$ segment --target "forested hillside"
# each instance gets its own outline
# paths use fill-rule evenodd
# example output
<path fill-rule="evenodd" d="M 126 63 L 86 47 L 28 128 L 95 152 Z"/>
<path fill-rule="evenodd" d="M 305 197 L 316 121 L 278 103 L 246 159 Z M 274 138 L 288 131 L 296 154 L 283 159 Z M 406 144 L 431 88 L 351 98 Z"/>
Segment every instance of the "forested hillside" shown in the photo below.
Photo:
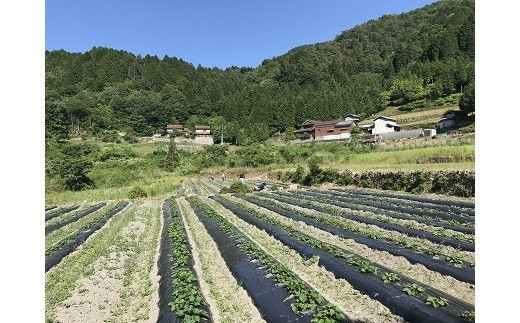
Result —
<path fill-rule="evenodd" d="M 427 106 L 433 100 L 470 89 L 474 80 L 474 0 L 445 0 L 405 14 L 385 16 L 343 32 L 332 41 L 298 47 L 281 56 L 266 60 L 257 68 L 233 67 L 226 69 L 197 67 L 176 57 L 136 56 L 128 52 L 96 47 L 85 53 L 70 53 L 62 50 L 46 52 L 46 138 L 50 140 L 80 135 L 101 137 L 116 131 L 124 131 L 138 135 L 150 135 L 163 129 L 165 124 L 175 122 L 192 125 L 199 122 L 208 122 L 215 125 L 225 124 L 226 141 L 245 143 L 267 139 L 268 135 L 283 131 L 308 118 L 340 118 L 349 113 L 367 116 L 391 105 Z"/>

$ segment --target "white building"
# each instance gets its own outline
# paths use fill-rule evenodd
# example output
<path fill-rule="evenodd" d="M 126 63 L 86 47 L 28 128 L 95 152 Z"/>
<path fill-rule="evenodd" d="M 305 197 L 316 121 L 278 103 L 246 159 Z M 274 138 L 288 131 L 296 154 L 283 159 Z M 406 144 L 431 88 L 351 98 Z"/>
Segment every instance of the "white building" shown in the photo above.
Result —
<path fill-rule="evenodd" d="M 378 134 L 394 132 L 399 131 L 401 130 L 401 126 L 398 125 L 395 119 L 383 116 L 380 116 L 374 119 L 374 126 L 371 131 L 371 134 Z"/>

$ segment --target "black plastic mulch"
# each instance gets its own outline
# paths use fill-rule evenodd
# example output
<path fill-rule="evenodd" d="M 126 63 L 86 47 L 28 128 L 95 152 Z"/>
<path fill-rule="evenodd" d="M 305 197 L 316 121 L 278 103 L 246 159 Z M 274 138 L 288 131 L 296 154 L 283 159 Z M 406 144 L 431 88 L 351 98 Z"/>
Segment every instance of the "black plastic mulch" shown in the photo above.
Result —
<path fill-rule="evenodd" d="M 451 206 L 440 204 L 434 204 L 426 202 L 422 202 L 403 197 L 400 198 L 391 194 L 386 194 L 382 192 L 378 195 L 371 195 L 363 194 L 352 191 L 344 190 L 336 188 L 334 188 L 325 191 L 329 194 L 359 198 L 373 198 L 380 201 L 388 203 L 396 203 L 414 208 L 423 208 L 433 210 L 440 212 L 451 212 L 464 215 L 464 214 L 474 216 L 474 209 L 470 208 L 462 208 L 458 206 L 450 205 Z M 322 192 L 325 190 L 321 190 Z"/>
<path fill-rule="evenodd" d="M 75 210 L 79 208 L 81 206 L 79 205 L 74 205 L 74 206 L 62 208 L 61 208 L 48 213 L 50 214 L 46 214 L 45 218 L 45 222 L 57 217 Z"/>
<path fill-rule="evenodd" d="M 333 197 L 336 201 L 334 202 L 341 201 L 346 202 L 347 207 L 353 204 L 357 204 L 358 207 L 363 205 L 387 211 L 392 211 L 415 215 L 418 216 L 424 216 L 437 217 L 441 218 L 445 220 L 454 220 L 458 221 L 462 223 L 474 223 L 476 218 L 469 216 L 465 216 L 434 212 L 428 212 L 428 211 L 412 209 L 398 206 L 385 204 L 374 201 L 361 201 L 345 197 Z M 316 197 L 327 198 L 324 193 L 320 193 L 302 190 L 290 195 L 303 195 L 312 197 Z M 365 209 L 369 211 L 374 209 Z M 279 193 L 282 194 L 289 194 L 287 193 Z"/>
<path fill-rule="evenodd" d="M 85 216 L 86 216 L 96 211 L 105 206 L 106 206 L 106 203 L 102 202 L 95 205 L 91 206 L 80 212 L 76 215 L 68 219 L 45 227 L 45 235 L 47 235 L 57 230 L 62 227 L 78 220 Z"/>
<path fill-rule="evenodd" d="M 171 322 L 182 322 L 182 320 L 175 315 L 170 308 L 169 303 L 172 299 L 173 290 L 172 279 L 172 267 L 170 260 L 173 248 L 173 244 L 168 235 L 168 229 L 172 222 L 172 217 L 169 200 L 165 200 L 162 206 L 163 216 L 164 221 L 161 234 L 160 251 L 158 262 L 158 273 L 160 277 L 159 284 L 159 313 L 157 322 L 162 322 L 166 323 Z"/>
<path fill-rule="evenodd" d="M 436 199 L 420 196 L 416 196 L 408 194 L 390 193 L 377 192 L 367 191 L 356 189 L 351 189 L 347 190 L 343 189 L 335 189 L 335 190 L 347 192 L 353 192 L 358 194 L 379 196 L 384 197 L 391 197 L 395 198 L 413 200 L 413 201 L 422 202 L 439 205 L 461 207 L 459 208 L 464 208 L 475 209 L 475 203 L 473 202 L 460 201 L 456 201 L 445 199 Z"/>
<path fill-rule="evenodd" d="M 309 315 L 296 314 L 292 311 L 290 306 L 292 302 L 287 291 L 284 287 L 277 284 L 274 278 L 267 276 L 270 273 L 264 268 L 250 255 L 238 247 L 236 237 L 225 232 L 217 221 L 207 216 L 204 211 L 194 204 L 190 202 L 192 208 L 199 219 L 203 224 L 205 228 L 217 245 L 221 255 L 234 277 L 241 283 L 248 293 L 264 319 L 269 322 L 310 322 L 313 316 Z"/>
<path fill-rule="evenodd" d="M 401 256 L 408 260 L 411 264 L 421 264 L 429 269 L 455 278 L 461 281 L 473 284 L 475 283 L 475 272 L 474 268 L 469 266 L 457 267 L 447 261 L 440 259 L 436 259 L 429 255 L 418 253 L 408 249 L 396 245 L 390 242 L 379 239 L 375 239 L 326 224 L 317 220 L 302 216 L 297 213 L 286 210 L 277 206 L 271 205 L 250 197 L 242 197 L 247 201 L 297 221 L 301 221 L 307 224 L 345 239 L 351 239 L 358 243 L 365 245 L 368 247 L 376 250 L 385 251 L 395 256 Z"/>
<path fill-rule="evenodd" d="M 373 219 L 351 214 L 344 212 L 342 212 L 337 215 L 361 223 L 374 225 L 384 229 L 398 232 L 412 237 L 416 237 L 429 240 L 435 243 L 442 244 L 466 251 L 475 251 L 475 247 L 473 243 L 452 238 L 436 235 L 430 232 L 418 230 L 397 224 L 384 222 Z M 346 208 L 350 208 L 350 204 L 343 203 L 328 199 L 327 203 L 313 198 L 315 195 L 303 193 L 309 199 L 313 201 L 336 206 Z M 323 212 L 328 212 L 326 209 L 316 206 L 315 210 Z"/>
<path fill-rule="evenodd" d="M 315 248 L 290 236 L 279 227 L 263 221 L 241 208 L 218 196 L 210 197 L 218 202 L 232 212 L 238 217 L 264 231 L 291 248 L 307 259 L 318 256 L 318 265 L 323 267 L 334 274 L 338 278 L 342 278 L 348 281 L 354 288 L 379 301 L 397 315 L 403 317 L 406 321 L 413 322 L 426 322 L 430 323 L 447 322 L 465 322 L 458 315 L 466 310 L 473 311 L 475 307 L 462 301 L 451 301 L 449 307 L 433 308 L 417 298 L 409 296 L 391 285 L 386 285 L 378 278 L 374 276 L 363 274 L 351 267 L 346 265 L 342 260 L 323 250 Z"/>
<path fill-rule="evenodd" d="M 111 217 L 119 212 L 125 208 L 130 202 L 125 201 L 117 203 L 115 207 L 106 214 L 102 219 L 92 226 L 79 231 L 76 233 L 75 238 L 62 246 L 56 251 L 51 255 L 45 259 L 45 270 L 46 272 L 53 267 L 59 263 L 68 255 L 91 236 L 95 232 L 105 225 L 105 224 Z"/>

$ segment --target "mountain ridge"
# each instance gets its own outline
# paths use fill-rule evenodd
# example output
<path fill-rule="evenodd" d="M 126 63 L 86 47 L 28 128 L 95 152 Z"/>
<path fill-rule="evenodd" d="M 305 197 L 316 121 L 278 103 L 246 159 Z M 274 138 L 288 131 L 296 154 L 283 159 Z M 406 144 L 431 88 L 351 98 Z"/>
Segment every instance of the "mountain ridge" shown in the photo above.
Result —
<path fill-rule="evenodd" d="M 65 51 L 46 51 L 46 116 L 59 122 L 48 120 L 47 137 L 62 137 L 75 131 L 95 134 L 108 130 L 128 130 L 144 136 L 159 131 L 169 122 L 191 123 L 198 122 L 212 123 L 219 117 L 225 119 L 229 127 L 227 140 L 235 140 L 241 129 L 257 129 L 245 136 L 252 140 L 262 131 L 271 134 L 284 131 L 307 118 L 323 119 L 340 117 L 350 112 L 367 116 L 382 110 L 389 105 L 402 105 L 424 100 L 433 100 L 456 93 L 474 81 L 474 0 L 443 0 L 403 14 L 382 16 L 344 31 L 329 41 L 295 47 L 284 54 L 265 60 L 257 67 L 204 68 L 175 57 L 137 56 L 127 51 L 96 47 L 86 53 L 69 53 Z M 103 109 L 104 117 L 95 116 Z"/>

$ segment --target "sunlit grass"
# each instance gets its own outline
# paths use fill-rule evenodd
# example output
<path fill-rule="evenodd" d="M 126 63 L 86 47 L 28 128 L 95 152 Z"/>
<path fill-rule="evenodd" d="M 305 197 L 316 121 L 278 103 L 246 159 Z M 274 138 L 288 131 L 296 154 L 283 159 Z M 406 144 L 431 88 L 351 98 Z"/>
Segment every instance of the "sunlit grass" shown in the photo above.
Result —
<path fill-rule="evenodd" d="M 48 192 L 47 191 L 45 199 L 47 204 L 65 204 L 77 202 L 85 202 L 102 201 L 127 199 L 129 191 L 135 186 L 142 186 L 150 197 L 172 194 L 186 179 L 185 177 L 177 175 L 168 175 L 158 178 L 151 178 L 134 182 L 130 185 L 120 187 L 91 189 L 80 191 Z"/>

